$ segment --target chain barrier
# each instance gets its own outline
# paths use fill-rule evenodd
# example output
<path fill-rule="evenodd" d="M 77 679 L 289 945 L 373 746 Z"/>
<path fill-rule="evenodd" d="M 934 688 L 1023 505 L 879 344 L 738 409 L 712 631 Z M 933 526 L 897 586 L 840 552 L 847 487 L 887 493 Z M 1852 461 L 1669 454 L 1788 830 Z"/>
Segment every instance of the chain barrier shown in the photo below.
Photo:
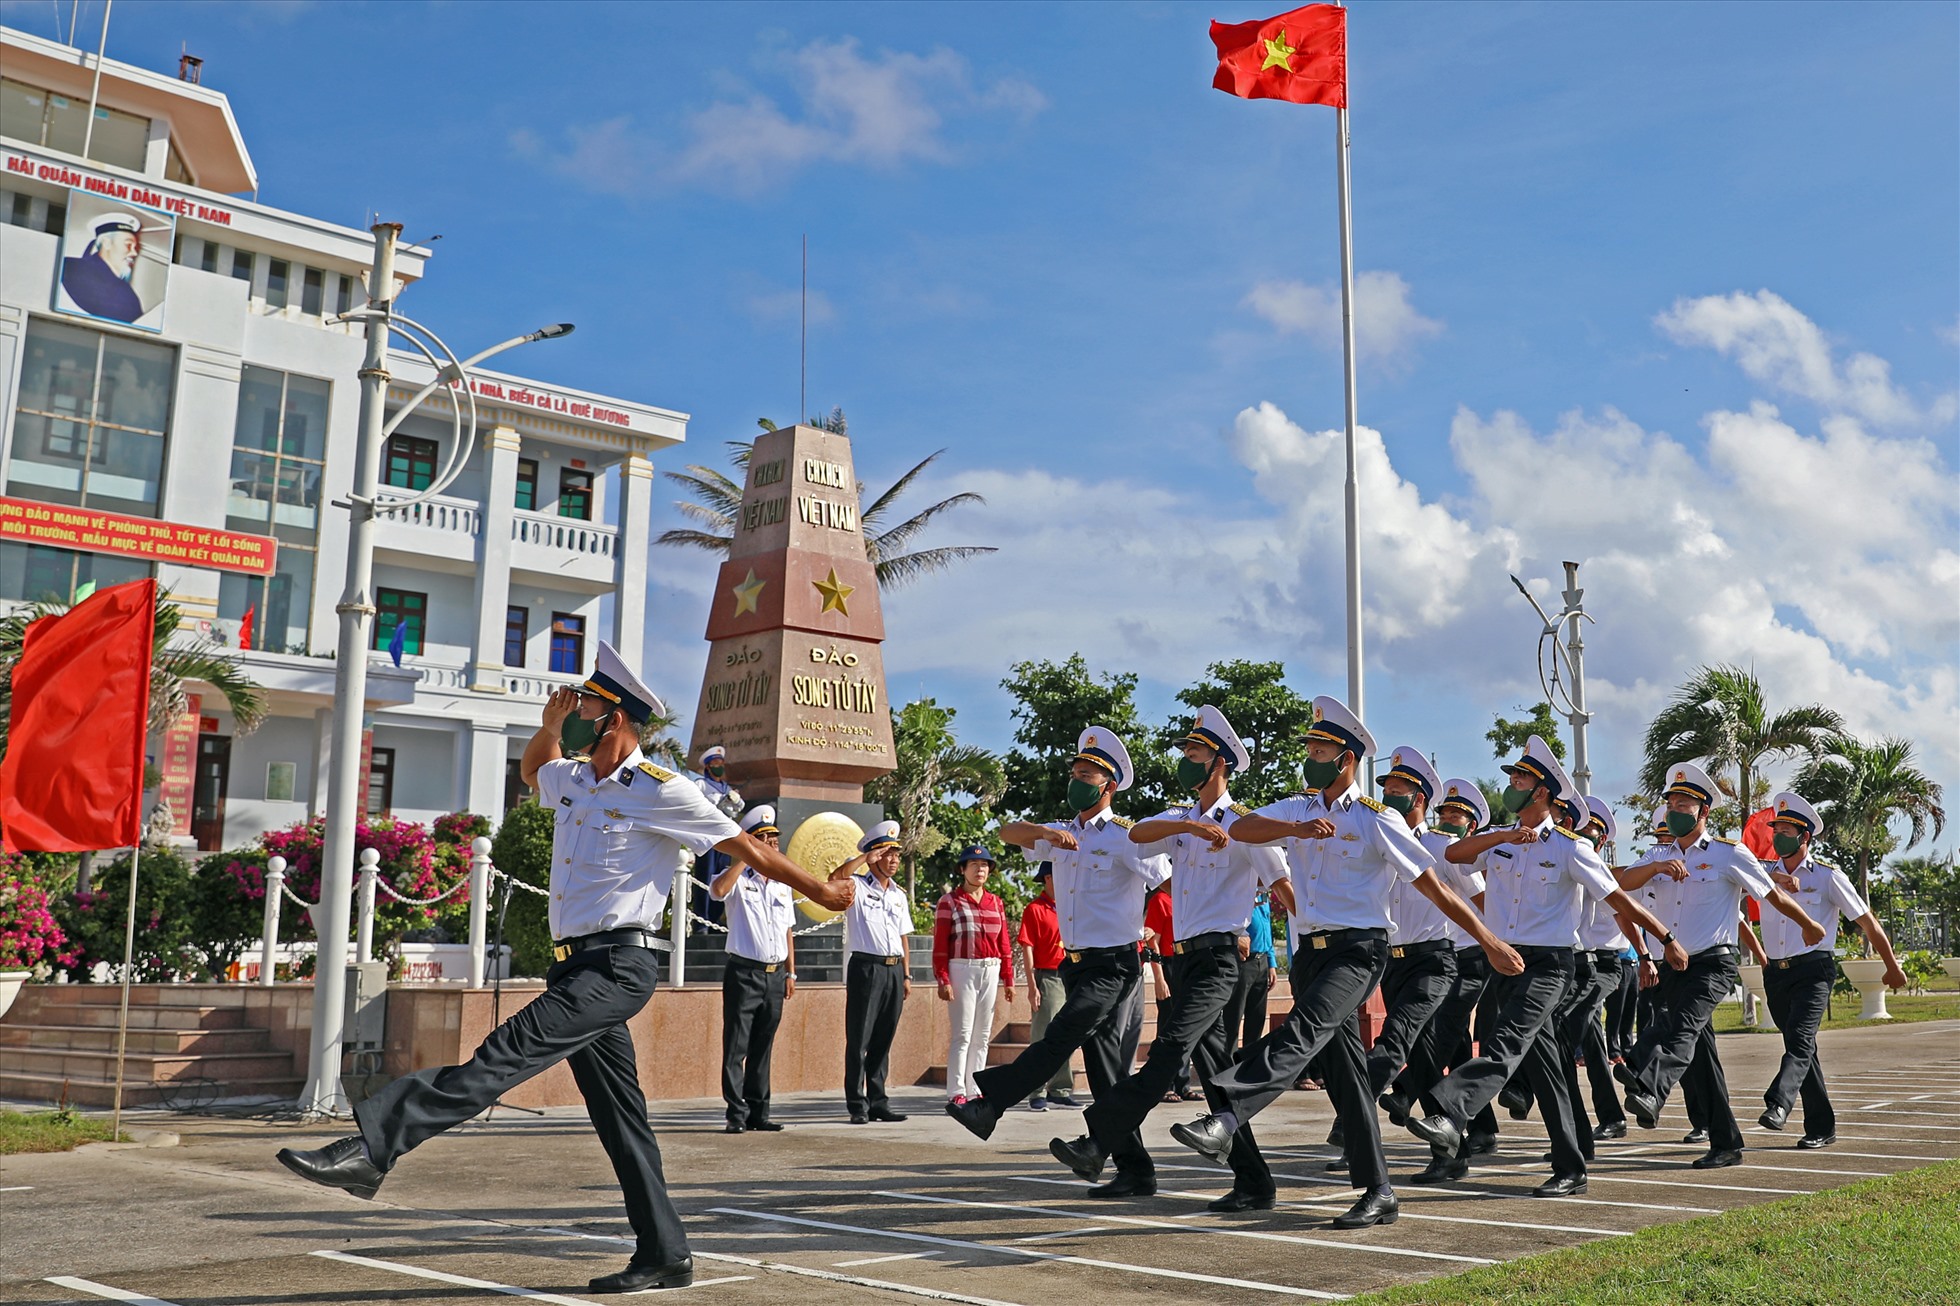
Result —
<path fill-rule="evenodd" d="M 549 897 L 549 890 L 535 886 L 517 879 L 493 865 L 491 871 L 493 877 L 514 887 L 542 897 Z"/>
<path fill-rule="evenodd" d="M 397 890 L 385 880 L 377 876 L 375 882 L 375 887 L 397 901 L 408 905 L 429 906 L 446 900 L 468 885 L 467 877 L 460 879 L 447 890 L 436 896 L 425 898 L 418 898 L 405 895 Z"/>
<path fill-rule="evenodd" d="M 283 896 L 304 910 L 310 911 L 320 905 L 315 902 L 309 902 L 297 895 L 292 889 L 289 884 L 282 880 L 280 885 L 280 889 Z"/>
<path fill-rule="evenodd" d="M 677 886 L 676 892 L 689 892 L 696 887 L 705 887 L 703 882 L 693 877 L 690 872 L 684 870 L 677 873 L 677 881 L 683 882 Z M 790 930 L 791 937 L 799 937 L 816 932 L 837 924 L 837 919 L 833 919 Z M 698 925 L 722 934 L 729 933 L 726 925 L 690 913 L 690 925 Z"/>

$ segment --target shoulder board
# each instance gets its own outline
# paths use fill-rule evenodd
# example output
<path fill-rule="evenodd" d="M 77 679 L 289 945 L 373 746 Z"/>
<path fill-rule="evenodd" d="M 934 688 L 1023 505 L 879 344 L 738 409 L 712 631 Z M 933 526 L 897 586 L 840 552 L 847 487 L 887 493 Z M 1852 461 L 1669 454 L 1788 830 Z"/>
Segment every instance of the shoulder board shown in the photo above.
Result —
<path fill-rule="evenodd" d="M 650 776 L 657 781 L 664 782 L 676 778 L 675 773 L 662 768 L 650 762 L 641 762 L 637 769 Z"/>
<path fill-rule="evenodd" d="M 1554 825 L 1551 832 L 1554 834 L 1576 842 L 1580 840 L 1580 836 L 1560 826 Z"/>
<path fill-rule="evenodd" d="M 1240 802 L 1235 802 L 1230 805 L 1230 810 L 1240 816 L 1245 816 L 1252 815 L 1252 809 Z"/>
<path fill-rule="evenodd" d="M 589 754 L 585 753 L 563 753 L 560 760 L 570 761 L 576 763 L 589 763 L 591 759 Z"/>
<path fill-rule="evenodd" d="M 1735 839 L 1718 836 L 1710 836 L 1711 842 L 1724 844 L 1732 846 L 1739 846 L 1739 841 Z"/>
<path fill-rule="evenodd" d="M 1357 800 L 1371 810 L 1380 813 L 1385 813 L 1390 810 L 1382 803 L 1365 795 L 1366 794 L 1357 795 Z"/>
<path fill-rule="evenodd" d="M 1128 818 L 1116 815 L 1112 815 L 1109 819 L 1113 823 L 1124 829 L 1128 829 L 1133 828 L 1136 822 Z"/>
<path fill-rule="evenodd" d="M 1838 872 L 1839 868 L 1835 865 L 1812 859 L 1811 864 L 1822 870 L 1829 872 Z"/>

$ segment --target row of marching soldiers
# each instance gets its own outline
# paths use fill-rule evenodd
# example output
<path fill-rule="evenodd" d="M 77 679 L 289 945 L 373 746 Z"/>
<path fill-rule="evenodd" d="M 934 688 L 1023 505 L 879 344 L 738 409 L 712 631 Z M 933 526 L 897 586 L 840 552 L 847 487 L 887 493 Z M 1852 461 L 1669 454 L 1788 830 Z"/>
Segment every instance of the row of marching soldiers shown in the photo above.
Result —
<path fill-rule="evenodd" d="M 1522 1120 L 1535 1105 L 1550 1140 L 1541 1198 L 1584 1194 L 1596 1140 L 1625 1137 L 1628 1119 L 1649 1130 L 1679 1087 L 1707 1170 L 1739 1164 L 1743 1148 L 1710 1022 L 1735 987 L 1741 946 L 1764 960 L 1767 997 L 1787 1047 L 1759 1123 L 1780 1131 L 1801 1097 L 1807 1149 L 1836 1139 L 1815 1040 L 1835 971 L 1832 949 L 1840 918 L 1856 921 L 1888 964 L 1888 984 L 1905 984 L 1883 930 L 1843 873 L 1809 856 L 1822 820 L 1798 794 L 1776 798 L 1774 859 L 1765 862 L 1707 828 L 1717 788 L 1698 766 L 1673 767 L 1651 850 L 1628 866 L 1608 866 L 1600 853 L 1618 834 L 1610 808 L 1581 794 L 1541 738 L 1508 767 L 1501 826 L 1473 781 L 1441 778 L 1416 748 L 1394 749 L 1378 802 L 1362 789 L 1357 770 L 1377 743 L 1344 703 L 1321 696 L 1307 737 L 1306 791 L 1253 811 L 1231 800 L 1229 782 L 1249 765 L 1248 751 L 1219 709 L 1204 706 L 1181 743 L 1178 779 L 1194 800 L 1141 823 L 1113 816 L 1109 804 L 1135 777 L 1123 741 L 1107 727 L 1085 729 L 1070 765 L 1067 820 L 1005 823 L 1000 838 L 1048 864 L 1064 948 L 1064 1003 L 1020 1057 L 974 1075 L 975 1093 L 946 1104 L 952 1118 L 984 1140 L 1008 1107 L 1040 1091 L 1080 1047 L 1093 1096 L 1080 1138 L 1051 1140 L 1053 1157 L 1088 1183 L 1095 1198 L 1153 1196 L 1157 1179 L 1139 1127 L 1189 1062 L 1196 1068 L 1210 1112 L 1169 1131 L 1179 1143 L 1232 1170 L 1233 1188 L 1210 1206 L 1221 1213 L 1272 1208 L 1276 1185 L 1252 1128 L 1261 1110 L 1311 1075 L 1323 1081 L 1336 1112 L 1337 1161 L 1362 1195 L 1332 1226 L 1352 1229 L 1395 1221 L 1399 1208 L 1381 1141 L 1379 1111 L 1429 1145 L 1430 1161 L 1413 1182 L 1452 1183 L 1498 1144 L 1494 1102 Z M 1292 1009 L 1271 1032 L 1237 1050 L 1226 1020 L 1239 977 L 1238 948 L 1262 889 L 1290 916 Z M 1118 1052 L 1125 1012 L 1143 976 L 1138 944 L 1146 893 L 1169 878 L 1176 940 L 1161 942 L 1172 990 L 1144 1064 L 1134 1070 Z M 1633 967 L 1645 1014 L 1638 1038 L 1618 1060 L 1608 1056 L 1599 1015 Z M 1387 1011 L 1379 1037 L 1365 1050 L 1357 1014 L 1379 986 Z M 1741 914 L 1745 895 L 1764 904 L 1761 941 Z M 1578 1078 L 1583 1056 L 1599 1124 L 1587 1119 Z"/>

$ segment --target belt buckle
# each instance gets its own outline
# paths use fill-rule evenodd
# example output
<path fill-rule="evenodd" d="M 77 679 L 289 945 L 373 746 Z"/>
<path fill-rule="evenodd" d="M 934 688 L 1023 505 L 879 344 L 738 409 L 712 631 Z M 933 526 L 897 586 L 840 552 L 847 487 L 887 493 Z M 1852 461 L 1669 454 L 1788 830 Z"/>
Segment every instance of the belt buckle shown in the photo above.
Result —
<path fill-rule="evenodd" d="M 1186 942 L 1175 942 L 1173 945 L 1173 953 L 1176 955 L 1185 955 L 1189 946 Z"/>
<path fill-rule="evenodd" d="M 553 955 L 554 961 L 562 961 L 567 959 L 575 952 L 568 944 L 558 944 L 553 946 Z"/>
<path fill-rule="evenodd" d="M 897 964 L 899 959 L 894 956 L 886 956 L 882 958 L 883 964 L 889 967 Z"/>
<path fill-rule="evenodd" d="M 1390 948 L 1390 957 L 1397 959 L 1401 959 L 1405 957 L 1406 949 L 1402 946 L 1396 946 Z"/>
<path fill-rule="evenodd" d="M 1785 969 L 1789 968 L 1790 962 L 1788 958 L 1776 960 L 1776 967 L 1780 969 Z"/>
<path fill-rule="evenodd" d="M 1324 950 L 1328 947 L 1326 935 L 1315 935 L 1310 938 L 1311 947 L 1316 950 Z"/>
<path fill-rule="evenodd" d="M 779 968 L 779 963 L 766 963 L 764 966 L 765 973 L 775 973 Z"/>
<path fill-rule="evenodd" d="M 1070 962 L 1079 963 L 1082 958 L 1082 952 L 1079 950 L 1066 950 L 1065 955 Z"/>

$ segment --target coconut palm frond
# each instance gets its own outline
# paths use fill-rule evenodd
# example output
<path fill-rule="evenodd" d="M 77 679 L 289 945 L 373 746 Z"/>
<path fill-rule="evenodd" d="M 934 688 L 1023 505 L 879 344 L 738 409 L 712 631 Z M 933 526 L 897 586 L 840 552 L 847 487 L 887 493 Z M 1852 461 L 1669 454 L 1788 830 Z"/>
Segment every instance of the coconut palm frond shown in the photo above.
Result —
<path fill-rule="evenodd" d="M 699 465 L 688 465 L 684 471 L 669 471 L 662 473 L 667 479 L 685 489 L 703 504 L 715 510 L 731 514 L 738 510 L 742 500 L 742 486 L 720 471 Z"/>
<path fill-rule="evenodd" d="M 867 535 L 867 546 L 873 561 L 883 556 L 900 552 L 937 517 L 950 509 L 971 504 L 984 506 L 985 498 L 974 492 L 964 492 L 952 496 L 928 507 L 907 521 L 875 535 Z"/>
<path fill-rule="evenodd" d="M 677 501 L 675 507 L 684 516 L 699 523 L 716 532 L 725 532 L 732 536 L 735 518 L 734 514 L 720 511 L 708 506 L 685 501 Z"/>
<path fill-rule="evenodd" d="M 924 550 L 879 560 L 874 567 L 881 590 L 895 589 L 925 576 L 945 570 L 955 563 L 973 556 L 997 552 L 993 546 L 952 546 Z"/>
<path fill-rule="evenodd" d="M 713 533 L 682 528 L 674 528 L 663 532 L 656 539 L 657 544 L 697 548 L 705 551 L 726 554 L 732 542 L 727 538 Z"/>
<path fill-rule="evenodd" d="M 867 531 L 875 531 L 886 512 L 907 490 L 913 481 L 947 451 L 942 449 L 927 456 L 905 473 L 869 506 L 862 509 L 861 517 Z"/>

